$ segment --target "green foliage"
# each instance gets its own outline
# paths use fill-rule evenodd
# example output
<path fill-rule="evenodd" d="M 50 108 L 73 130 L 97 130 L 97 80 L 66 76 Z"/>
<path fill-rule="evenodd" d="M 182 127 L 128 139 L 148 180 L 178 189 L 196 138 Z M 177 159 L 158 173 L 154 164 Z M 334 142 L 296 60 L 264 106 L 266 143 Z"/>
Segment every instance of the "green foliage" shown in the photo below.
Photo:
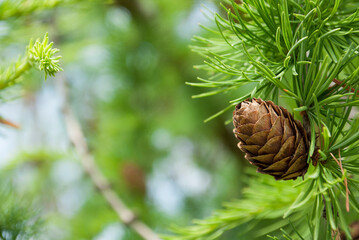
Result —
<path fill-rule="evenodd" d="M 42 42 L 41 43 L 39 39 L 33 44 L 30 42 L 28 49 L 28 58 L 30 62 L 30 64 L 34 65 L 38 66 L 37 67 L 40 71 L 44 71 L 46 80 L 48 75 L 53 76 L 58 72 L 63 70 L 59 65 L 59 60 L 62 56 L 53 56 L 60 51 L 58 50 L 60 49 L 52 48 L 53 44 L 53 42 L 52 42 L 48 44 L 48 34 L 46 33 Z"/>
<path fill-rule="evenodd" d="M 221 5 L 227 14 L 226 19 L 219 14 L 213 15 L 218 30 L 203 27 L 210 32 L 210 37 L 195 37 L 192 49 L 206 58 L 205 64 L 196 67 L 209 73 L 208 79 L 198 78 L 199 83 L 187 83 L 193 86 L 216 89 L 193 97 L 202 97 L 214 95 L 220 93 L 242 93 L 244 85 L 252 90 L 230 101 L 230 106 L 214 115 L 222 114 L 243 100 L 254 97 L 278 102 L 280 97 L 289 99 L 294 105 L 293 111 L 304 116 L 304 125 L 310 132 L 310 147 L 308 159 L 312 164 L 303 182 L 299 184 L 303 189 L 301 193 L 286 205 L 288 211 L 280 213 L 287 219 L 291 214 L 312 208 L 308 215 L 307 225 L 313 239 L 323 239 L 323 234 L 330 238 L 330 231 L 344 231 L 347 238 L 351 239 L 349 224 L 350 214 L 346 214 L 343 206 L 354 215 L 359 214 L 358 193 L 356 176 L 359 172 L 358 152 L 359 136 L 359 120 L 350 118 L 351 109 L 359 106 L 357 95 L 359 87 L 359 43 L 358 18 L 359 2 L 347 0 L 318 1 L 260 0 L 245 0 L 238 4 L 233 1 Z M 198 222 L 188 231 L 177 231 L 179 239 L 205 239 L 211 226 L 213 231 L 221 229 L 218 233 L 239 225 L 240 221 L 250 221 L 243 216 L 236 218 L 237 224 L 231 225 L 226 222 L 226 215 L 220 211 L 211 218 Z M 249 214 L 249 208 L 240 209 L 241 214 Z M 267 209 L 275 209 L 273 202 L 269 201 Z M 255 219 L 264 220 L 263 216 L 256 212 Z M 268 191 L 268 187 L 264 186 L 254 191 Z M 252 201 L 252 197 L 244 195 L 243 201 Z M 211 239 L 218 238 L 220 234 L 213 234 Z M 277 182 L 273 186 L 279 188 L 282 183 Z M 224 224 L 226 228 L 212 227 Z M 291 188 L 291 183 L 285 183 L 287 188 Z M 237 209 L 231 209 L 231 214 L 235 214 Z M 297 221 L 303 221 L 303 217 Z"/>
<path fill-rule="evenodd" d="M 355 89 L 357 83 L 355 63 L 358 54 L 356 39 L 359 34 L 355 29 L 359 20 L 356 16 L 356 10 L 359 4 L 348 1 L 339 4 L 339 1 L 318 1 L 317 3 L 304 1 L 248 1 L 235 5 L 230 9 L 226 9 L 227 20 L 218 14 L 214 15 L 218 30 L 210 29 L 214 36 L 210 38 L 195 37 L 193 50 L 206 57 L 205 64 L 196 67 L 208 71 L 211 76 L 207 79 L 199 78 L 200 83 L 188 83 L 191 85 L 217 89 L 197 96 L 202 97 L 235 90 L 245 85 L 250 85 L 252 89 L 248 94 L 237 99 L 233 99 L 230 103 L 236 104 L 249 97 L 260 97 L 278 102 L 279 93 L 296 101 L 297 106 L 315 113 L 314 99 L 318 99 L 319 107 L 333 102 L 331 108 L 337 103 L 343 103 L 342 96 L 352 99 L 352 94 L 346 95 L 346 90 L 337 85 L 327 90 L 333 79 L 339 76 Z"/>
<path fill-rule="evenodd" d="M 39 217 L 40 213 L 34 210 L 34 207 L 29 200 L 29 195 L 23 196 L 16 192 L 3 187 L 10 182 L 8 178 L 1 180 L 0 193 L 0 239 L 5 240 L 13 240 L 32 239 L 38 236 L 42 231 L 42 222 Z M 0 69 L 0 91 L 20 82 L 21 76 L 33 67 L 37 67 L 40 71 L 44 71 L 46 80 L 47 75 L 54 76 L 55 73 L 62 70 L 59 66 L 59 57 L 54 56 L 59 50 L 52 48 L 53 43 L 48 44 L 48 36 L 46 32 L 43 41 L 37 40 L 33 45 L 31 40 L 27 50 L 23 57 L 19 57 L 17 61 L 11 64 L 5 69 Z M 13 17 L 19 17 L 30 13 L 36 10 L 51 8 L 58 4 L 61 1 L 42 1 L 6 0 L 0 2 L 0 19 L 3 21 Z M 5 176 L 9 177 L 8 172 L 4 170 L 1 174 L 2 178 Z"/>
<path fill-rule="evenodd" d="M 1 2 L 0 7 L 0 18 L 1 20 L 5 20 L 14 17 L 19 17 L 30 14 L 35 11 L 47 9 L 50 9 L 60 4 L 61 3 L 66 2 L 66 0 L 5 0 Z"/>
<path fill-rule="evenodd" d="M 8 87 L 14 84 L 18 78 L 28 70 L 30 69 L 30 65 L 26 58 L 20 58 L 14 63 L 10 64 L 10 65 L 6 70 L 0 71 L 1 75 L 0 76 L 0 89 L 3 89 Z"/>
<path fill-rule="evenodd" d="M 1 189 L 0 194 L 0 203 L 1 201 L 0 210 L 0 239 L 5 240 L 16 240 L 29 239 L 36 236 L 40 232 L 41 222 L 35 211 L 33 210 L 31 205 L 22 200 L 16 194 L 12 193 L 8 190 Z"/>
<path fill-rule="evenodd" d="M 0 4 L 0 20 L 7 20 L 11 18 L 17 18 L 32 14 L 39 11 L 50 10 L 56 7 L 77 2 L 81 2 L 83 0 L 3 0 Z M 95 2 L 100 0 L 88 0 L 85 2 Z M 113 1 L 111 0 L 101 1 L 102 2 L 109 3 Z"/>
<path fill-rule="evenodd" d="M 44 71 L 46 80 L 48 75 L 53 76 L 58 72 L 63 70 L 59 65 L 59 60 L 62 56 L 53 56 L 60 51 L 56 48 L 52 48 L 54 42 L 48 43 L 48 34 L 46 33 L 42 42 L 38 38 L 34 44 L 33 44 L 31 40 L 27 50 L 26 56 L 18 59 L 19 60 L 12 64 L 5 70 L 0 72 L 0 89 L 6 88 L 16 83 L 23 73 L 29 70 L 33 67 L 37 67 L 39 71 Z"/>
<path fill-rule="evenodd" d="M 283 181 L 276 181 L 273 177 L 267 176 L 260 177 L 255 173 L 249 173 L 245 176 L 248 180 L 248 185 L 243 191 L 242 199 L 236 200 L 225 204 L 225 209 L 216 211 L 211 217 L 204 220 L 194 220 L 195 225 L 184 228 L 174 227 L 173 230 L 179 236 L 168 236 L 164 239 L 175 240 L 210 240 L 217 239 L 227 231 L 237 227 L 241 228 L 240 235 L 243 239 L 252 239 L 257 238 L 268 233 L 277 231 L 280 227 L 284 227 L 290 224 L 290 222 L 296 222 L 296 226 L 305 225 L 305 220 L 301 216 L 310 213 L 309 206 L 296 212 L 294 211 L 288 219 L 281 218 L 287 210 L 292 204 L 297 197 L 303 191 L 303 187 L 294 187 L 298 180 L 289 182 Z M 288 228 L 292 233 L 294 229 Z M 307 236 L 310 234 L 307 231 Z"/>

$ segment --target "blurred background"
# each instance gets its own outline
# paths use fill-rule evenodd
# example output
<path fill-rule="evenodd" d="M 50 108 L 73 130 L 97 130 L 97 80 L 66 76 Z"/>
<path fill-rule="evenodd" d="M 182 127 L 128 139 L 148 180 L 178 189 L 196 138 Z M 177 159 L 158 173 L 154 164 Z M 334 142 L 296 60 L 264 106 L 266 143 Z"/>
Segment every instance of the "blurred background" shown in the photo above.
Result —
<path fill-rule="evenodd" d="M 140 239 L 136 234 L 122 224 L 84 172 L 77 155 L 69 141 L 61 109 L 64 100 L 58 86 L 61 78 L 69 82 L 71 103 L 80 120 L 91 151 L 100 170 L 109 180 L 113 188 L 129 207 L 146 223 L 158 233 L 168 233 L 171 226 L 188 226 L 194 218 L 203 218 L 210 215 L 213 210 L 221 207 L 221 203 L 238 197 L 245 180 L 240 178 L 242 173 L 241 156 L 232 132 L 232 125 L 223 123 L 231 118 L 231 111 L 207 123 L 202 121 L 227 106 L 229 97 L 219 95 L 209 98 L 191 99 L 192 95 L 199 94 L 204 90 L 188 86 L 184 82 L 194 82 L 202 73 L 194 69 L 193 65 L 202 64 L 203 58 L 191 52 L 189 45 L 193 36 L 207 34 L 199 27 L 198 22 L 210 27 L 214 23 L 205 13 L 222 11 L 217 0 L 183 0 L 179 1 L 159 0 L 116 0 L 110 1 L 80 1 L 61 5 L 55 8 L 35 12 L 26 16 L 14 17 L 0 22 L 1 60 L 4 64 L 14 60 L 25 52 L 29 39 L 41 38 L 47 31 L 55 47 L 60 49 L 62 73 L 44 82 L 44 74 L 34 70 L 23 76 L 23 84 L 1 93 L 0 116 L 19 124 L 21 129 L 16 129 L 0 126 L 0 177 L 7 200 L 11 196 L 36 214 L 41 226 L 37 239 L 94 239 L 99 240 Z"/>

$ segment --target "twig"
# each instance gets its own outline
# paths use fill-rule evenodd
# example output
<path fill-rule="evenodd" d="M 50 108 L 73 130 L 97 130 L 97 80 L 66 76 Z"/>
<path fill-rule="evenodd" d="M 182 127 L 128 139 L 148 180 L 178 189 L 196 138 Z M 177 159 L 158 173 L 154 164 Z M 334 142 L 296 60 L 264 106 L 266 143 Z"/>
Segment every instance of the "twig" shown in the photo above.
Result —
<path fill-rule="evenodd" d="M 350 192 L 349 191 L 347 178 L 345 176 L 344 181 L 346 189 L 346 209 L 348 213 L 350 209 L 349 202 L 349 196 Z M 339 147 L 339 158 L 341 170 L 343 175 L 344 175 L 344 172 L 342 164 L 342 160 L 341 156 L 340 149 Z"/>
<path fill-rule="evenodd" d="M 136 216 L 123 202 L 118 195 L 114 192 L 109 183 L 97 167 L 92 155 L 89 152 L 87 143 L 79 122 L 72 110 L 69 101 L 65 79 L 60 79 L 61 85 L 61 92 L 64 97 L 63 112 L 68 135 L 70 140 L 74 146 L 80 157 L 81 162 L 85 171 L 89 176 L 93 183 L 95 185 L 114 211 L 115 211 L 122 223 L 131 228 L 141 236 L 144 240 L 160 240 L 160 238 L 145 224 L 139 220 Z"/>
<path fill-rule="evenodd" d="M 348 91 L 355 93 L 355 88 L 353 88 L 344 83 L 344 81 L 341 81 L 337 79 L 333 79 L 333 81 L 336 85 L 341 86 L 341 84 L 344 89 L 345 87 L 348 92 L 350 92 Z M 359 96 L 359 95 L 358 91 L 359 92 L 358 90 L 356 96 Z"/>
<path fill-rule="evenodd" d="M 344 172 L 344 170 L 342 166 L 342 162 L 340 152 L 340 148 L 339 151 L 339 158 L 340 162 L 338 161 L 332 153 L 330 153 L 333 158 L 337 163 L 339 166 L 344 177 L 344 181 L 346 190 L 346 209 L 348 213 L 350 211 L 349 200 L 349 193 L 348 182 Z"/>
<path fill-rule="evenodd" d="M 0 116 L 0 124 L 2 124 L 18 129 L 20 129 L 20 126 L 17 124 L 5 119 Z"/>

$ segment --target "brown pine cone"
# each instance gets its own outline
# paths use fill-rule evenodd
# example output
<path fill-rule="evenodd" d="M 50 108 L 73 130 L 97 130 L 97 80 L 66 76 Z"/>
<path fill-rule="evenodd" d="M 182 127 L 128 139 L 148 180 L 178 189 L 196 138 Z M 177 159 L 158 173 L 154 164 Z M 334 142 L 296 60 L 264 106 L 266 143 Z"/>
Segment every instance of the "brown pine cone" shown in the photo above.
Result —
<path fill-rule="evenodd" d="M 251 101 L 245 101 L 237 105 L 233 113 L 234 131 L 236 137 L 241 141 L 237 145 L 242 151 L 246 153 L 245 158 L 252 164 L 258 167 L 258 172 L 269 174 L 273 176 L 277 179 L 281 179 L 285 180 L 294 179 L 305 174 L 308 167 L 307 160 L 309 145 L 306 132 L 302 125 L 299 121 L 294 120 L 292 115 L 284 108 L 276 105 L 271 101 L 265 101 L 253 98 Z"/>

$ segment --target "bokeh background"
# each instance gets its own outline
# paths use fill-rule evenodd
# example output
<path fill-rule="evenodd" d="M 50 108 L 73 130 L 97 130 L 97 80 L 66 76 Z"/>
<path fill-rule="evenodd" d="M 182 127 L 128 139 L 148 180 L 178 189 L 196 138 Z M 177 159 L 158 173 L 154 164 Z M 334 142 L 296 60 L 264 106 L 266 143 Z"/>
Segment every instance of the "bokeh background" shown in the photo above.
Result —
<path fill-rule="evenodd" d="M 40 38 L 47 32 L 62 56 L 61 62 L 64 72 L 45 81 L 43 73 L 33 70 L 23 76 L 23 83 L 1 94 L 0 115 L 20 125 L 20 130 L 0 126 L 0 178 L 4 189 L 11 192 L 41 219 L 41 230 L 36 239 L 59 239 L 134 240 L 140 238 L 122 224 L 84 172 L 77 156 L 68 139 L 61 110 L 64 100 L 59 89 L 59 81 L 64 79 L 69 83 L 71 103 L 80 120 L 96 163 L 125 203 L 146 223 L 158 233 L 168 234 L 171 226 L 187 226 L 195 218 L 204 218 L 220 207 L 222 202 L 240 197 L 240 191 L 245 182 L 241 175 L 246 164 L 241 163 L 241 156 L 232 133 L 232 125 L 224 123 L 231 118 L 231 110 L 207 123 L 202 121 L 226 106 L 230 97 L 225 95 L 194 99 L 190 97 L 204 90 L 188 86 L 184 82 L 194 82 L 202 73 L 192 67 L 203 62 L 203 58 L 192 52 L 189 46 L 194 35 L 208 34 L 199 27 L 198 22 L 210 27 L 213 23 L 210 11 L 221 12 L 219 1 L 211 0 L 116 0 L 110 1 L 73 1 L 51 9 L 36 11 L 26 16 L 14 17 L 0 22 L 1 60 L 4 64 L 15 59 L 24 52 L 30 38 Z M 226 239 L 231 239 L 229 232 Z"/>

